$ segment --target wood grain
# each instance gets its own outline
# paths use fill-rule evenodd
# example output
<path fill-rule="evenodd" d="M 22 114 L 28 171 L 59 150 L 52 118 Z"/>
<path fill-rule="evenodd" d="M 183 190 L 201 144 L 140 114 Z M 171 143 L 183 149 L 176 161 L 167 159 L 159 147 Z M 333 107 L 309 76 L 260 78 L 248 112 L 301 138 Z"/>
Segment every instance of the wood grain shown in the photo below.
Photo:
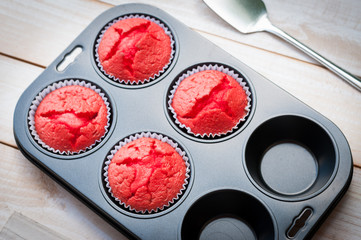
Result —
<path fill-rule="evenodd" d="M 361 239 L 361 168 L 361 122 L 361 94 L 343 81 L 288 44 L 267 33 L 260 33 L 245 35 L 238 32 L 222 20 L 200 0 L 185 1 L 181 0 L 130 0 L 118 1 L 114 0 L 94 1 L 79 0 L 75 1 L 66 0 L 54 1 L 49 0 L 33 1 L 10 0 L 0 2 L 0 54 L 0 152 L 0 231 L 13 212 L 18 212 L 71 239 L 125 239 L 121 234 L 34 166 L 17 150 L 13 135 L 13 114 L 15 106 L 21 94 L 29 85 L 69 44 L 94 18 L 114 5 L 130 2 L 139 2 L 154 5 L 164 10 L 257 71 L 274 83 L 287 91 L 334 122 L 345 135 L 350 145 L 355 166 L 353 180 L 348 192 L 318 231 L 313 239 L 331 240 L 342 239 Z M 292 0 L 265 0 L 269 15 L 273 23 L 333 61 L 356 74 L 361 76 L 361 1 L 347 0 L 298 1 Z"/>
<path fill-rule="evenodd" d="M 36 66 L 32 65 L 0 55 L 0 71 L 2 75 L 0 83 L 0 131 L 1 133 L 0 138 L 0 142 L 9 145 L 16 146 L 15 141 L 13 135 L 13 116 L 16 104 L 18 100 L 23 92 L 30 84 L 44 69 Z"/>
<path fill-rule="evenodd" d="M 28 218 L 25 216 L 15 211 L 7 221 L 5 226 L 3 228 L 0 233 L 0 239 L 23 240 L 43 239 L 52 240 L 69 240 L 69 239 L 54 231 L 48 228 L 43 225 L 39 224 L 33 220 Z"/>
<path fill-rule="evenodd" d="M 29 218 L 71 239 L 125 239 L 121 234 L 88 208 L 28 161 L 18 150 L 0 143 L 1 160 L 0 175 L 0 229 L 4 226 L 9 216 L 14 212 L 19 212 Z"/>
<path fill-rule="evenodd" d="M 339 240 L 343 239 L 352 240 L 357 240 L 361 239 L 361 229 L 360 225 L 361 214 L 359 210 L 361 206 L 361 170 L 358 168 L 354 168 L 353 180 L 348 191 L 344 197 L 326 220 L 319 230 L 312 239 L 316 240 L 320 239 L 325 240 Z"/>
<path fill-rule="evenodd" d="M 125 239 L 123 236 L 89 209 L 29 162 L 18 150 L 11 147 L 0 144 L 0 150 L 2 157 L 0 172 L 0 230 L 5 224 L 7 219 L 14 211 L 19 212 L 52 230 L 60 233 L 70 239 Z M 361 212 L 354 209 L 361 209 L 361 169 L 355 168 L 354 177 L 349 190 L 315 236 L 314 239 L 356 239 L 361 239 Z"/>
<path fill-rule="evenodd" d="M 325 57 L 356 75 L 361 76 L 361 1 L 347 0 L 325 0 L 321 1 L 307 0 L 300 1 L 290 0 L 264 0 L 265 4 L 268 11 L 268 15 L 273 24 L 280 28 Z M 304 61 L 319 64 L 302 52 L 269 33 L 241 34 L 219 17 L 200 0 L 185 1 L 181 0 L 102 0 L 115 5 L 135 2 L 152 4 L 166 11 L 187 25 L 195 30 L 212 34 L 233 40 L 237 42 Z"/>
<path fill-rule="evenodd" d="M 191 1 L 175 0 L 126 0 L 122 1 L 112 0 L 107 0 L 100 2 L 82 0 L 74 1 L 22 1 L 0 1 L 0 19 L 2 23 L 2 33 L 7 38 L 0 38 L 0 52 L 46 66 L 97 16 L 112 6 L 101 2 L 107 2 L 114 5 L 132 2 L 148 3 L 161 8 L 197 31 L 205 32 L 231 39 L 241 43 L 294 58 L 314 63 L 316 62 L 303 53 L 269 33 L 241 34 L 226 23 L 214 13 L 200 0 Z M 315 5 L 313 0 L 298 1 L 290 0 L 269 1 L 265 1 L 271 20 L 278 26 L 299 40 L 346 69 L 355 74 L 361 76 L 361 15 L 357 13 L 361 10 L 361 2 L 350 0 L 328 0 L 320 1 Z M 335 5 L 339 8 L 330 7 Z"/>
<path fill-rule="evenodd" d="M 108 4 L 86 0 L 68 1 L 64 0 L 58 1 L 44 0 L 46 1 L 27 1 L 0 1 L 0 18 L 2 35 L 7 37 L 0 37 L 0 51 L 1 53 L 43 66 L 48 66 L 81 32 L 89 23 L 101 13 L 111 6 Z"/>

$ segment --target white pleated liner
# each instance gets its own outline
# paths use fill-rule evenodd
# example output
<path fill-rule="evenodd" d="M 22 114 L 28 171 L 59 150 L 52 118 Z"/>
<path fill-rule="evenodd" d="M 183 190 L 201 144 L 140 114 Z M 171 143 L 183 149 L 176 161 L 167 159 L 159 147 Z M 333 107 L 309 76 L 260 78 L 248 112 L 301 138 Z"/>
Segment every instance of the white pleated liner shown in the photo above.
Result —
<path fill-rule="evenodd" d="M 50 85 L 40 92 L 35 98 L 32 102 L 29 112 L 28 117 L 28 121 L 29 127 L 31 134 L 36 141 L 44 148 L 54 153 L 65 155 L 79 154 L 88 150 L 92 148 L 104 138 L 108 131 L 110 123 L 110 117 L 111 113 L 110 109 L 110 105 L 107 98 L 104 93 L 102 93 L 100 89 L 90 83 L 83 80 L 77 80 L 71 79 L 57 82 Z M 85 87 L 91 89 L 100 95 L 104 102 L 107 108 L 107 124 L 105 127 L 105 132 L 103 136 L 99 139 L 95 141 L 95 143 L 85 149 L 81 150 L 77 152 L 65 151 L 61 151 L 53 148 L 49 146 L 41 140 L 35 128 L 35 114 L 38 107 L 41 101 L 51 92 L 57 89 L 67 86 L 71 86 L 72 85 L 77 85 Z"/>
<path fill-rule="evenodd" d="M 118 202 L 118 204 L 129 211 L 143 214 L 147 214 L 156 213 L 160 211 L 164 210 L 165 207 L 168 207 L 175 203 L 185 191 L 189 182 L 188 180 L 190 176 L 190 166 L 189 159 L 184 151 L 177 146 L 179 145 L 167 137 L 157 133 L 145 132 L 141 132 L 130 136 L 124 139 L 117 144 L 110 152 L 110 153 L 106 158 L 103 177 L 106 184 L 107 191 L 108 191 L 113 199 Z M 171 200 L 168 204 L 163 206 L 156 209 L 146 210 L 142 211 L 138 211 L 133 208 L 120 200 L 113 195 L 112 190 L 109 184 L 108 175 L 108 171 L 109 165 L 115 154 L 120 148 L 129 143 L 135 140 L 143 137 L 156 139 L 161 141 L 167 143 L 175 149 L 178 154 L 182 157 L 185 162 L 186 166 L 186 173 L 184 183 L 182 187 L 176 197 Z"/>
<path fill-rule="evenodd" d="M 231 69 L 225 66 L 216 64 L 211 64 L 207 65 L 200 65 L 188 71 L 181 76 L 175 83 L 172 90 L 170 92 L 168 103 L 168 108 L 171 112 L 174 120 L 177 125 L 181 128 L 186 129 L 187 133 L 200 138 L 208 137 L 211 138 L 223 136 L 233 132 L 238 129 L 238 125 L 242 122 L 246 120 L 246 119 L 249 114 L 251 106 L 251 93 L 247 84 L 240 75 L 236 73 Z M 224 73 L 230 76 L 236 80 L 246 92 L 248 104 L 245 108 L 246 113 L 232 129 L 224 133 L 211 133 L 207 135 L 206 133 L 202 135 L 203 134 L 197 134 L 192 132 L 191 128 L 180 122 L 177 117 L 177 114 L 171 105 L 175 94 L 176 90 L 181 82 L 186 78 L 198 72 L 204 71 L 207 70 L 216 70 Z"/>
<path fill-rule="evenodd" d="M 146 83 L 154 80 L 160 76 L 160 75 L 166 71 L 166 70 L 170 65 L 174 57 L 175 51 L 175 45 L 174 38 L 170 30 L 159 20 L 149 16 L 136 14 L 134 15 L 128 15 L 120 17 L 114 20 L 107 24 L 101 32 L 96 42 L 95 49 L 95 59 L 98 67 L 104 75 L 116 82 L 129 85 L 137 85 Z M 169 61 L 160 71 L 150 78 L 141 80 L 142 79 L 136 80 L 138 81 L 125 80 L 117 78 L 116 77 L 106 73 L 106 72 L 103 68 L 99 59 L 98 48 L 104 34 L 108 28 L 120 20 L 128 19 L 130 18 L 142 18 L 153 22 L 160 26 L 170 38 L 171 42 L 171 52 Z"/>

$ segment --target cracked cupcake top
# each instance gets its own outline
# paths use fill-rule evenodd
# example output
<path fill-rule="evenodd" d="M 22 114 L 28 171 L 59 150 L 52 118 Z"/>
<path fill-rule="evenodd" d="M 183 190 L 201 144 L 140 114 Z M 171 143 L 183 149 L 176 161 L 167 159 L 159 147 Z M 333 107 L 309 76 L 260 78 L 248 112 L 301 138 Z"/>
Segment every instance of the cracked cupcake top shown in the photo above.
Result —
<path fill-rule="evenodd" d="M 183 159 L 172 146 L 167 143 L 161 141 L 153 138 L 143 137 L 131 142 L 123 146 L 116 152 L 109 165 L 108 172 L 108 180 L 113 196 L 119 199 L 119 200 L 137 211 L 149 211 L 164 207 L 171 201 L 177 197 L 181 190 L 186 178 L 186 165 Z"/>
<path fill-rule="evenodd" d="M 171 105 L 177 115 L 177 118 L 180 123 L 191 129 L 194 134 L 206 135 L 227 133 L 232 130 L 247 113 L 246 108 L 248 102 L 246 92 L 236 80 L 230 76 L 222 72 L 215 70 L 204 70 L 191 75 L 182 80 L 175 92 Z"/>
<path fill-rule="evenodd" d="M 76 85 L 72 85 L 57 89 L 51 92 L 42 100 L 37 108 L 34 119 L 35 123 L 35 129 L 41 140 L 50 147 L 61 152 L 76 152 L 83 150 L 92 145 L 104 135 L 106 130 L 105 128 L 108 124 L 107 113 L 107 108 L 101 96 L 94 91 L 86 87 Z"/>
<path fill-rule="evenodd" d="M 120 80 L 129 81 L 132 83 L 146 80 L 160 73 L 163 69 L 170 61 L 172 49 L 170 37 L 165 33 L 164 29 L 157 24 L 149 20 L 141 18 L 127 18 L 119 21 L 110 26 L 105 32 L 99 44 L 98 50 L 99 60 L 105 73 Z"/>

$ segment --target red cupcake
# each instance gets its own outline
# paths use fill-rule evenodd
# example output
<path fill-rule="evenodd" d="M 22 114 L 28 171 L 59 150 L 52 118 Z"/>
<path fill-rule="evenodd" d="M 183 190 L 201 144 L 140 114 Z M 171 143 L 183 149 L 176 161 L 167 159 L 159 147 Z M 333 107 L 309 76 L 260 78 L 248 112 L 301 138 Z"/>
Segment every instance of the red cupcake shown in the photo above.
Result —
<path fill-rule="evenodd" d="M 113 24 L 106 30 L 101 38 L 96 51 L 101 68 L 104 73 L 111 78 L 118 81 L 132 84 L 137 83 L 143 83 L 152 79 L 160 75 L 171 62 L 173 51 L 172 46 L 173 44 L 170 33 L 165 31 L 165 27 L 158 24 L 154 21 L 140 17 L 129 17 L 131 18 L 120 19 Z"/>
<path fill-rule="evenodd" d="M 152 137 L 148 134 L 147 136 L 143 136 L 129 142 L 118 148 L 110 158 L 111 162 L 108 162 L 107 175 L 107 180 L 112 196 L 128 209 L 143 213 L 148 212 L 155 212 L 168 206 L 176 200 L 185 188 L 188 177 L 188 164 L 176 149 L 168 143 Z"/>
<path fill-rule="evenodd" d="M 185 127 L 191 133 L 197 136 L 213 136 L 225 134 L 233 131 L 242 120 L 248 115 L 250 103 L 248 88 L 244 88 L 235 78 L 221 70 L 212 69 L 208 67 L 208 69 L 197 71 L 187 75 L 178 83 L 175 90 L 170 103 L 170 107 L 176 119 L 176 121 L 181 127 Z"/>
<path fill-rule="evenodd" d="M 43 91 L 49 93 L 42 93 L 37 96 L 46 95 L 43 99 L 40 99 L 39 104 L 35 106 L 35 113 L 30 112 L 30 120 L 31 128 L 36 139 L 45 147 L 53 152 L 64 153 L 78 153 L 90 148 L 95 144 L 100 141 L 107 131 L 109 110 L 104 98 L 92 89 L 84 86 L 76 85 L 67 85 L 51 90 L 48 88 Z"/>

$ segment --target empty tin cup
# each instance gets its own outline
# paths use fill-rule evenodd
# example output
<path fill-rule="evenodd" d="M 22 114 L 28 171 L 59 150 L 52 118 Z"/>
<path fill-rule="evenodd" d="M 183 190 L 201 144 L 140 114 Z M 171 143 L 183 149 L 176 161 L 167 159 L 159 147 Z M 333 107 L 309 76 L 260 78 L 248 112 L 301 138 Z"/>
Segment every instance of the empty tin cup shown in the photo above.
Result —
<path fill-rule="evenodd" d="M 241 191 L 229 189 L 221 189 L 223 190 L 214 191 L 207 194 L 198 199 L 188 210 L 183 220 L 181 230 L 181 239 L 198 239 L 202 240 L 217 239 L 242 239 L 246 240 L 261 239 L 276 239 L 277 232 L 275 228 L 275 221 L 268 209 L 262 202 L 253 196 Z"/>
<path fill-rule="evenodd" d="M 305 117 L 289 115 L 283 115 L 268 120 L 259 126 L 252 134 L 248 140 L 245 152 L 245 167 L 248 174 L 251 179 L 261 190 L 278 198 L 282 198 L 286 200 L 292 200 L 308 198 L 322 191 L 334 177 L 338 164 L 336 149 L 332 139 L 325 129 L 315 122 Z"/>

